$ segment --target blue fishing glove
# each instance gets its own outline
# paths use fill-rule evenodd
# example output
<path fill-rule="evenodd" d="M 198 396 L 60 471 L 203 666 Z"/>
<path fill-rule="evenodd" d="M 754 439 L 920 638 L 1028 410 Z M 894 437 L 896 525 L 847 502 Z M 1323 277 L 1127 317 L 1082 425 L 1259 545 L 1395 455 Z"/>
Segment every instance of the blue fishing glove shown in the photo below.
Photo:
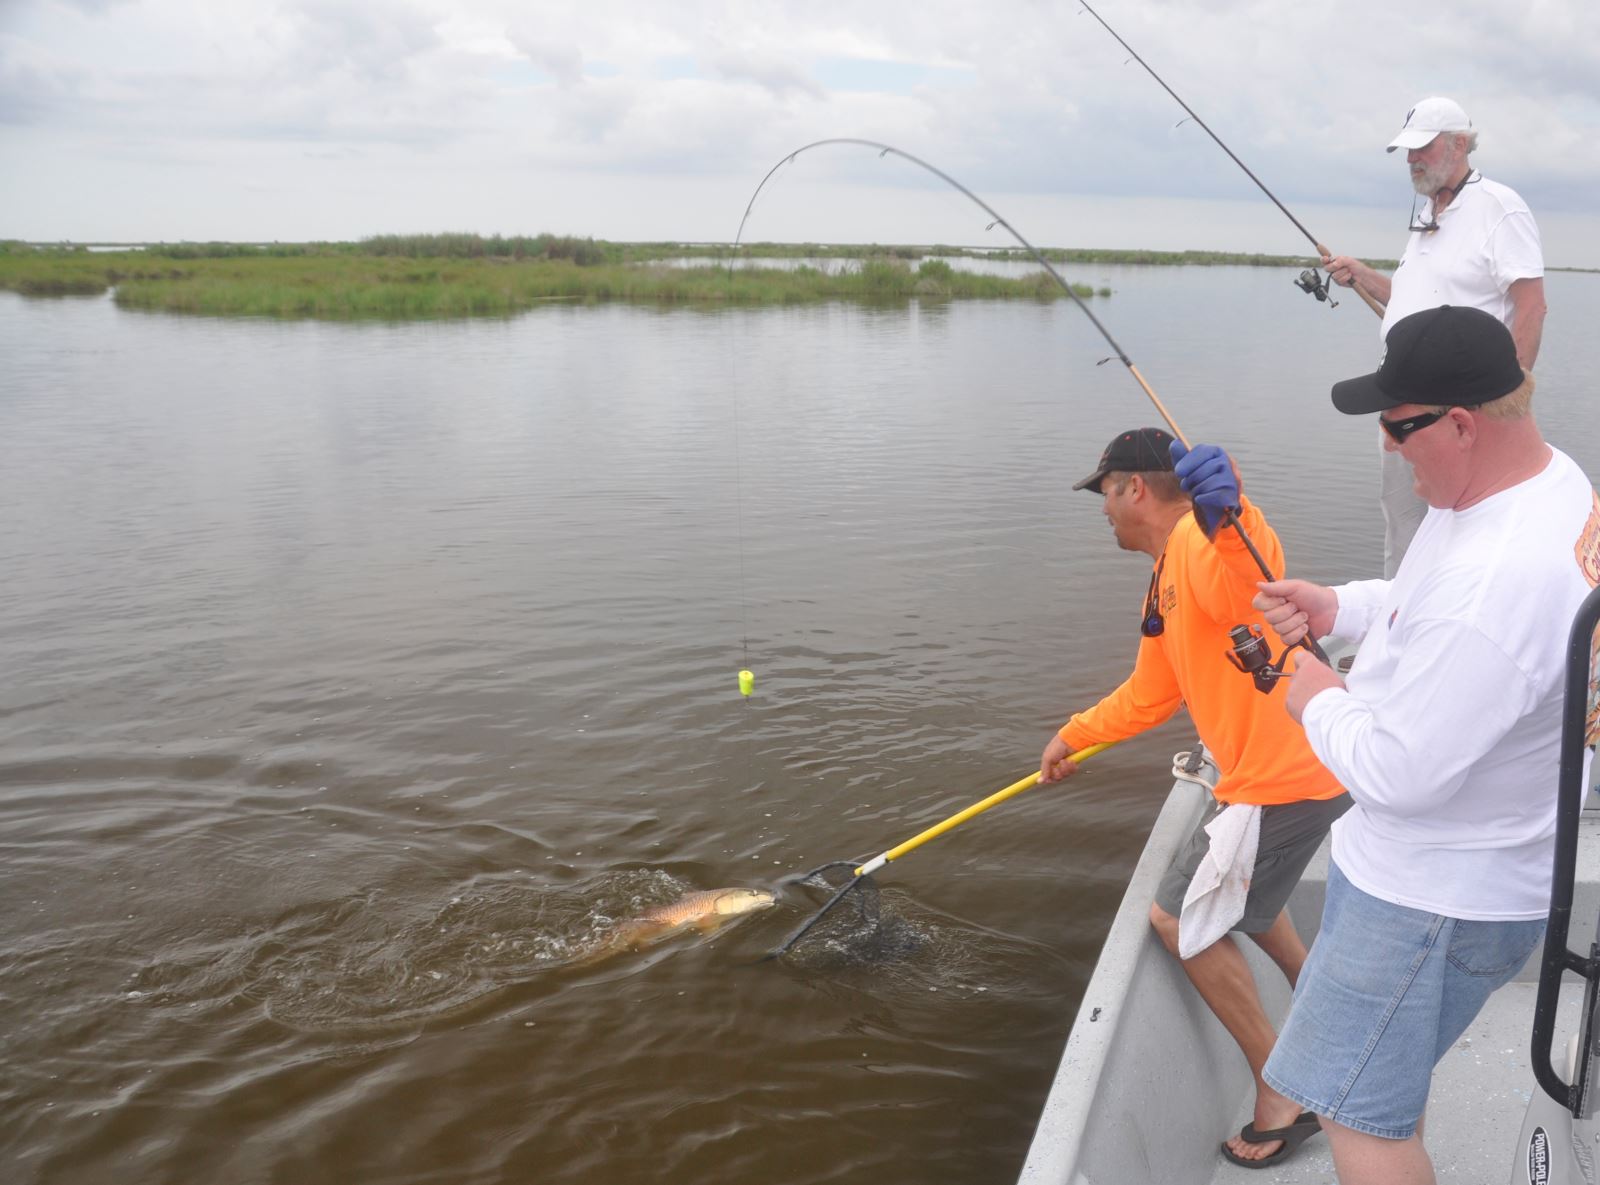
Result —
<path fill-rule="evenodd" d="M 1173 440 L 1169 448 L 1181 489 L 1193 499 L 1196 515 L 1208 538 L 1212 538 L 1230 510 L 1237 512 L 1240 508 L 1240 491 L 1231 460 L 1223 449 L 1216 445 L 1200 444 L 1189 450 L 1179 441 Z"/>

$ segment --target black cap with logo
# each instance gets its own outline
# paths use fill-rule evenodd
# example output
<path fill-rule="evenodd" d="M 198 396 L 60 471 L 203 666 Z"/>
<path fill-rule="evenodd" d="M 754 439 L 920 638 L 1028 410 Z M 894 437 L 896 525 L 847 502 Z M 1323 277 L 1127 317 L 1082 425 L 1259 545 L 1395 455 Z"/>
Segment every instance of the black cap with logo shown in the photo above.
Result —
<path fill-rule="evenodd" d="M 1525 378 L 1510 331 L 1495 316 L 1475 308 L 1448 305 L 1413 313 L 1394 324 L 1387 335 L 1385 355 L 1377 372 L 1334 384 L 1331 397 L 1336 408 L 1347 415 L 1367 414 L 1407 404 L 1473 408 L 1503 397 L 1520 387 Z"/>
<path fill-rule="evenodd" d="M 1113 472 L 1171 471 L 1173 467 L 1169 447 L 1173 439 L 1168 433 L 1156 428 L 1141 428 L 1121 433 L 1106 447 L 1094 472 L 1072 486 L 1074 490 L 1089 490 L 1097 495 L 1102 493 L 1101 484 L 1107 474 Z"/>

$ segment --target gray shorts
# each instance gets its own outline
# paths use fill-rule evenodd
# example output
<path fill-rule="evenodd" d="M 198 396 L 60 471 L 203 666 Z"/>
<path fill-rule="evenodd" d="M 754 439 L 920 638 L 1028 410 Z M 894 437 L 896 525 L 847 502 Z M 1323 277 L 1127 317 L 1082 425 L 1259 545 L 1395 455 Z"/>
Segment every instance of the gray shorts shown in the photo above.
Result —
<path fill-rule="evenodd" d="M 1231 928 L 1236 932 L 1262 933 L 1271 928 L 1331 825 L 1352 803 L 1347 792 L 1334 798 L 1267 805 L 1262 808 L 1257 856 L 1243 917 Z M 1181 915 L 1184 896 L 1209 847 L 1209 837 L 1204 829 L 1228 804 L 1218 803 L 1206 811 L 1162 879 L 1154 902 L 1174 918 Z"/>

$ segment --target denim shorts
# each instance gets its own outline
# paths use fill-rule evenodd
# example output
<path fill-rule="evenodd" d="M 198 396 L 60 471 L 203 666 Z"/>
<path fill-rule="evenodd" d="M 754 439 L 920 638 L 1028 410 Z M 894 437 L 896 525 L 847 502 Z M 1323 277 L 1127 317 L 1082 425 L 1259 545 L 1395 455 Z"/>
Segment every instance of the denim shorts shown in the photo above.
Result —
<path fill-rule="evenodd" d="M 1354 887 L 1334 864 L 1330 866 L 1322 926 L 1300 975 L 1291 1013 L 1262 1074 L 1270 1086 L 1307 1109 L 1357 1131 L 1389 1139 L 1409 1139 L 1424 1113 L 1434 1066 L 1467 1028 L 1493 991 L 1514 977 L 1542 938 L 1545 920 L 1484 922 L 1455 919 L 1384 902 Z"/>

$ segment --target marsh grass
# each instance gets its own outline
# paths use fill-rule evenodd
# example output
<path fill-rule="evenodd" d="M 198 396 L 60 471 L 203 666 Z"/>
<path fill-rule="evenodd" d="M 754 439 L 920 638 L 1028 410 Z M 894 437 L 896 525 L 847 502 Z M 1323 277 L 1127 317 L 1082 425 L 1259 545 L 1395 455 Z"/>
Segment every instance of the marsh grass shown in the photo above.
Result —
<path fill-rule="evenodd" d="M 104 293 L 109 286 L 102 259 L 80 250 L 37 250 L 18 243 L 0 242 L 0 287 L 31 296 L 95 295 Z"/>
<path fill-rule="evenodd" d="M 897 254 L 864 259 L 860 268 L 835 274 L 816 269 L 684 267 L 630 260 L 619 245 L 569 239 L 477 240 L 475 236 L 424 236 L 409 241 L 370 240 L 359 250 L 343 245 L 296 251 L 225 244 L 190 244 L 178 249 L 96 253 L 73 250 L 0 249 L 0 287 L 29 295 L 113 293 L 121 307 L 206 315 L 400 320 L 508 315 L 554 299 L 584 302 L 618 301 L 705 305 L 790 304 L 835 300 L 884 301 L 1019 298 L 1053 301 L 1064 294 L 1044 272 L 1018 279 L 963 272 L 940 260 L 926 260 L 915 270 Z M 1079 297 L 1094 296 L 1093 288 L 1077 286 Z"/>

